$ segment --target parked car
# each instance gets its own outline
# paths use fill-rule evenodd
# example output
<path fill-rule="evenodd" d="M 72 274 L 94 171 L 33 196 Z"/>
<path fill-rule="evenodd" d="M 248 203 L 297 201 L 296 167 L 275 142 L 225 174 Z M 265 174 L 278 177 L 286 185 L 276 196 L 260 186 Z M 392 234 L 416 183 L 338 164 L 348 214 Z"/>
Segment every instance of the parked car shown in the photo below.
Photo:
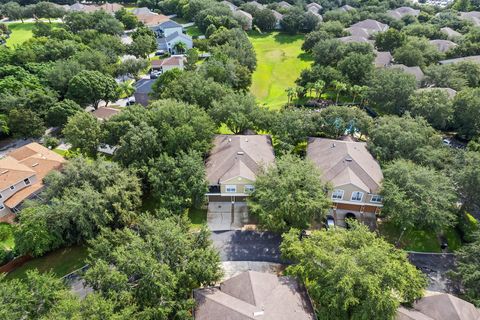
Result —
<path fill-rule="evenodd" d="M 134 97 L 131 98 L 127 100 L 129 101 L 126 102 L 126 106 L 131 106 L 135 104 L 136 102 Z"/>
<path fill-rule="evenodd" d="M 165 53 L 165 51 L 163 50 L 159 50 L 155 52 L 155 56 L 163 56 Z"/>
<path fill-rule="evenodd" d="M 327 216 L 326 221 L 325 227 L 328 229 L 331 229 L 335 227 L 335 222 L 333 217 L 331 216 Z"/>
<path fill-rule="evenodd" d="M 161 72 L 159 71 L 152 71 L 150 74 L 150 79 L 157 79 L 161 74 Z"/>

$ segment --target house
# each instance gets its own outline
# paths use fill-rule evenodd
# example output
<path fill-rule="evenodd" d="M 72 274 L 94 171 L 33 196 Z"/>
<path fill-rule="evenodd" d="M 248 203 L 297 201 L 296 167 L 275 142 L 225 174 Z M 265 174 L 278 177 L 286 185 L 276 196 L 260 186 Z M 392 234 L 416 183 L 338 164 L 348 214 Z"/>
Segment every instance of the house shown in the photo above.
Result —
<path fill-rule="evenodd" d="M 472 22 L 474 26 L 480 26 L 480 12 L 478 11 L 471 11 L 469 12 L 460 12 L 459 14 L 459 18 L 462 20 L 464 20 Z"/>
<path fill-rule="evenodd" d="M 420 10 L 417 10 L 410 7 L 400 7 L 393 10 L 389 10 L 387 11 L 387 15 L 393 18 L 393 19 L 400 20 L 404 17 L 408 15 L 416 17 L 417 16 L 420 14 Z"/>
<path fill-rule="evenodd" d="M 84 12 L 89 13 L 93 12 L 97 10 L 97 7 L 93 5 L 87 5 L 77 2 L 72 5 L 69 6 L 67 11 L 72 12 Z"/>
<path fill-rule="evenodd" d="M 151 66 L 152 70 L 155 70 L 163 72 L 176 68 L 182 70 L 184 69 L 184 64 L 186 60 L 185 56 L 181 55 L 173 55 L 169 57 L 161 60 L 152 60 L 151 62 Z"/>
<path fill-rule="evenodd" d="M 351 36 L 359 37 L 363 37 L 364 38 L 369 39 L 371 34 L 371 31 L 368 30 L 363 28 L 357 27 L 350 27 L 346 29 L 345 30 L 350 33 Z"/>
<path fill-rule="evenodd" d="M 281 22 L 283 18 L 283 15 L 277 11 L 273 10 L 271 10 L 274 15 L 276 19 L 275 29 L 281 29 Z"/>
<path fill-rule="evenodd" d="M 320 22 L 323 22 L 323 18 L 322 15 L 317 12 L 311 11 L 307 11 L 307 13 L 313 15 L 318 18 Z"/>
<path fill-rule="evenodd" d="M 265 8 L 265 6 L 264 5 L 259 3 L 256 1 L 250 1 L 252 2 L 248 2 L 246 3 L 254 6 L 256 7 L 256 8 L 261 10 Z"/>
<path fill-rule="evenodd" d="M 390 52 L 386 51 L 387 52 L 383 52 L 375 51 L 376 56 L 375 57 L 374 63 L 376 68 L 386 67 L 390 66 L 393 60 L 393 57 Z"/>
<path fill-rule="evenodd" d="M 282 1 L 278 3 L 278 6 L 285 9 L 289 9 L 292 8 L 292 5 L 289 3 L 285 1 Z"/>
<path fill-rule="evenodd" d="M 293 278 L 285 276 L 281 277 L 271 274 L 252 271 L 246 271 L 223 282 L 218 286 L 194 290 L 194 297 L 196 301 L 196 307 L 194 313 L 194 320 L 249 320 L 312 320 L 316 319 L 311 302 L 304 287 Z"/>
<path fill-rule="evenodd" d="M 436 47 L 437 47 L 438 51 L 442 52 L 442 53 L 446 52 L 451 49 L 457 46 L 457 44 L 449 40 L 445 40 L 438 39 L 434 40 L 430 40 L 429 42 Z"/>
<path fill-rule="evenodd" d="M 141 79 L 134 84 L 135 88 L 134 99 L 135 97 L 135 102 L 144 106 L 146 106 L 149 104 L 150 98 L 149 94 L 152 92 L 152 86 L 155 81 L 156 80 L 148 79 Z"/>
<path fill-rule="evenodd" d="M 156 34 L 160 34 L 162 36 L 167 37 L 175 33 L 179 33 L 179 34 L 183 33 L 183 29 L 182 25 L 181 25 L 176 22 L 172 20 L 167 20 L 152 28 L 151 28 Z"/>
<path fill-rule="evenodd" d="M 187 50 L 192 48 L 193 46 L 193 41 L 191 37 L 185 34 L 177 32 L 175 32 L 166 37 L 163 37 L 157 38 L 157 45 L 158 49 L 162 50 L 167 51 L 172 54 L 179 54 L 184 52 L 179 52 L 176 47 L 177 43 L 181 43 L 185 44 L 185 49 Z"/>
<path fill-rule="evenodd" d="M 383 32 L 387 30 L 388 29 L 388 25 L 382 23 L 376 20 L 371 19 L 367 19 L 358 22 L 350 26 L 350 28 L 346 30 L 348 30 L 354 28 L 360 28 L 365 30 L 369 35 L 370 36 L 375 33 L 379 32 Z"/>
<path fill-rule="evenodd" d="M 118 109 L 106 107 L 100 107 L 98 108 L 92 112 L 92 115 L 99 120 L 102 121 L 110 119 L 111 117 L 119 113 L 121 111 Z"/>
<path fill-rule="evenodd" d="M 415 90 L 418 92 L 434 91 L 437 90 L 442 91 L 446 93 L 450 99 L 452 99 L 456 96 L 457 92 L 456 90 L 449 88 L 442 88 L 434 87 L 431 87 L 427 88 L 422 88 Z"/>
<path fill-rule="evenodd" d="M 313 2 L 308 4 L 307 5 L 306 7 L 308 12 L 309 11 L 316 13 L 320 13 L 320 12 L 323 8 L 320 4 Z"/>
<path fill-rule="evenodd" d="M 475 55 L 477 56 L 470 56 L 458 58 L 449 59 L 445 60 L 439 61 L 440 64 L 448 64 L 457 63 L 465 61 L 470 61 L 478 63 L 480 63 L 480 55 Z"/>
<path fill-rule="evenodd" d="M 238 7 L 232 3 L 228 1 L 227 1 L 223 0 L 225 1 L 220 2 L 225 5 L 233 12 L 236 12 L 234 11 L 238 10 Z"/>
<path fill-rule="evenodd" d="M 132 14 L 137 15 L 149 14 L 153 14 L 153 13 L 149 8 L 145 7 L 142 7 L 138 8 L 134 8 L 131 12 Z"/>
<path fill-rule="evenodd" d="M 340 7 L 339 10 L 341 10 L 345 12 L 355 11 L 356 9 L 353 7 L 349 5 L 344 5 Z"/>
<path fill-rule="evenodd" d="M 208 202 L 208 209 L 207 218 L 210 229 L 215 230 L 228 230 L 235 227 L 240 227 L 249 221 L 246 203 L 246 198 L 253 189 L 257 174 L 263 169 L 274 162 L 275 157 L 270 136 L 266 135 L 217 135 L 214 139 L 212 149 L 206 161 L 206 173 L 209 191 L 206 195 Z"/>
<path fill-rule="evenodd" d="M 372 43 L 372 41 L 367 39 L 367 38 L 359 36 L 347 36 L 339 38 L 338 39 L 338 40 L 344 43 L 350 43 L 354 42 L 365 43 Z"/>
<path fill-rule="evenodd" d="M 369 152 L 366 147 L 366 143 L 360 142 L 336 140 L 321 138 L 309 138 L 307 149 L 307 158 L 311 160 L 321 172 L 321 177 L 322 181 L 330 183 L 333 188 L 328 195 L 331 199 L 333 203 L 330 213 L 334 220 L 336 225 L 342 226 L 346 225 L 345 220 L 348 218 L 356 219 L 374 227 L 376 223 L 376 214 L 380 213 L 382 206 L 382 199 L 379 194 L 383 176 L 381 169 L 378 163 Z"/>
<path fill-rule="evenodd" d="M 106 2 L 98 7 L 98 8 L 110 13 L 113 14 L 118 11 L 119 11 L 123 8 L 124 8 L 121 4 L 115 3 L 110 3 Z"/>
<path fill-rule="evenodd" d="M 234 16 L 235 16 L 241 19 L 245 19 L 247 21 L 247 25 L 245 27 L 246 30 L 250 30 L 252 29 L 253 19 L 252 15 L 249 13 L 242 10 L 236 10 L 238 11 L 234 12 Z"/>
<path fill-rule="evenodd" d="M 456 40 L 461 37 L 462 37 L 462 34 L 456 31 L 451 28 L 447 27 L 444 27 L 439 30 L 444 34 L 447 35 L 448 39 L 451 40 Z"/>
<path fill-rule="evenodd" d="M 137 19 L 145 25 L 145 26 L 153 28 L 164 22 L 170 20 L 167 16 L 150 12 L 148 13 L 142 13 L 136 14 Z"/>
<path fill-rule="evenodd" d="M 0 160 L 0 217 L 4 217 L 18 211 L 22 203 L 26 200 L 34 197 L 43 189 L 43 178 L 50 172 L 54 170 L 60 170 L 62 166 L 66 161 L 62 156 L 34 142 L 19 148 L 11 152 L 6 156 Z"/>
<path fill-rule="evenodd" d="M 431 295 L 424 297 L 415 303 L 412 309 L 408 309 L 404 307 L 400 307 L 397 311 L 396 320 L 454 320 L 452 319 L 461 320 L 480 320 L 480 311 L 472 304 L 449 294 L 443 293 L 436 293 Z"/>
<path fill-rule="evenodd" d="M 388 67 L 393 68 L 395 68 L 403 70 L 405 72 L 414 76 L 418 84 L 420 84 L 425 77 L 424 73 L 423 72 L 420 67 L 417 66 L 409 67 L 405 65 L 401 64 L 393 64 Z"/>

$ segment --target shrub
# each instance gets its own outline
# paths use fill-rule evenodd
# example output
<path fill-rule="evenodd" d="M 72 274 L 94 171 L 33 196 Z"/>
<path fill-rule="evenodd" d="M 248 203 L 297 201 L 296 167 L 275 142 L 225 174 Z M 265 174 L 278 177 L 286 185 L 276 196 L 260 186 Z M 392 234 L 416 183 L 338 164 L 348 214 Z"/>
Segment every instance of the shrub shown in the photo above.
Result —
<path fill-rule="evenodd" d="M 46 138 L 45 136 L 44 142 L 45 146 L 51 149 L 53 149 L 57 147 L 60 143 L 60 141 L 56 138 L 51 136 L 47 136 Z"/>
<path fill-rule="evenodd" d="M 479 230 L 479 224 L 477 220 L 469 213 L 465 211 L 464 211 L 460 213 L 460 214 L 458 226 L 459 231 L 461 235 L 463 241 L 468 242 L 473 242 L 474 240 L 474 236 L 475 232 Z"/>

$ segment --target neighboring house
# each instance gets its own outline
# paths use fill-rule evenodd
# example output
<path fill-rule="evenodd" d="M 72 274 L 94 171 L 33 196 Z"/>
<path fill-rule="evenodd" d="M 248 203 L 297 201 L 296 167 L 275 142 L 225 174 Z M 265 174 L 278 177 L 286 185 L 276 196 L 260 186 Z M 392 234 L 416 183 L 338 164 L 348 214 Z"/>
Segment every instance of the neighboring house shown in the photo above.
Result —
<path fill-rule="evenodd" d="M 435 293 L 435 294 L 422 298 L 414 304 L 412 309 L 408 309 L 404 307 L 400 307 L 397 312 L 396 320 L 480 320 L 480 311 L 472 304 L 449 294 L 443 293 Z"/>
<path fill-rule="evenodd" d="M 281 29 L 281 22 L 283 18 L 283 15 L 277 11 L 273 10 L 271 10 L 273 13 L 276 19 L 275 29 Z"/>
<path fill-rule="evenodd" d="M 346 12 L 353 11 L 357 10 L 355 8 L 349 5 L 344 5 L 340 7 L 339 10 L 345 11 Z"/>
<path fill-rule="evenodd" d="M 388 67 L 393 68 L 395 68 L 403 70 L 405 72 L 414 76 L 417 82 L 417 84 L 420 84 L 425 77 L 424 73 L 423 72 L 420 67 L 417 66 L 409 67 L 405 65 L 401 64 L 393 64 Z"/>
<path fill-rule="evenodd" d="M 171 55 L 173 56 L 160 60 L 152 60 L 151 62 L 151 66 L 152 70 L 155 70 L 163 72 L 176 68 L 182 70 L 184 69 L 184 64 L 186 60 L 185 56 L 181 55 Z"/>
<path fill-rule="evenodd" d="M 313 15 L 318 18 L 320 22 L 323 22 L 323 18 L 322 15 L 317 12 L 312 11 L 308 11 L 306 12 L 312 15 Z"/>
<path fill-rule="evenodd" d="M 350 33 L 351 36 L 359 37 L 363 37 L 367 39 L 369 39 L 371 34 L 371 31 L 368 30 L 363 28 L 357 27 L 350 27 L 346 29 L 345 30 Z"/>
<path fill-rule="evenodd" d="M 135 88 L 134 99 L 135 97 L 135 102 L 144 106 L 146 106 L 149 104 L 150 98 L 149 94 L 152 92 L 152 86 L 155 81 L 156 80 L 148 79 L 141 79 L 134 84 Z"/>
<path fill-rule="evenodd" d="M 391 65 L 393 60 L 393 57 L 390 52 L 386 51 L 387 52 L 383 52 L 375 51 L 376 56 L 374 61 L 375 67 L 379 68 L 383 67 L 387 67 Z"/>
<path fill-rule="evenodd" d="M 376 20 L 371 19 L 367 19 L 358 22 L 350 26 L 350 28 L 346 30 L 348 30 L 354 28 L 360 28 L 365 30 L 368 34 L 370 36 L 378 32 L 383 32 L 387 30 L 388 29 L 388 25 L 382 23 Z"/>
<path fill-rule="evenodd" d="M 439 61 L 440 64 L 448 64 L 457 63 L 465 61 L 470 61 L 478 63 L 480 63 L 480 55 L 475 55 L 477 56 L 470 56 L 458 58 L 450 59 Z"/>
<path fill-rule="evenodd" d="M 234 12 L 234 14 L 235 16 L 243 19 L 246 19 L 247 23 L 246 27 L 245 28 L 246 30 L 250 30 L 252 29 L 253 19 L 252 15 L 249 13 L 242 10 L 238 10 Z"/>
<path fill-rule="evenodd" d="M 121 4 L 115 3 L 109 3 L 107 2 L 99 6 L 99 8 L 105 10 L 105 11 L 110 13 L 113 14 L 118 11 L 119 11 L 123 8 L 124 8 Z"/>
<path fill-rule="evenodd" d="M 292 5 L 289 3 L 285 1 L 282 1 L 278 3 L 278 6 L 282 7 L 280 8 L 288 9 L 292 8 Z"/>
<path fill-rule="evenodd" d="M 164 22 L 163 22 L 157 26 L 150 28 L 159 36 L 167 37 L 175 33 L 179 33 L 179 34 L 183 33 L 183 29 L 182 25 L 181 25 L 176 22 L 172 20 L 168 20 Z"/>
<path fill-rule="evenodd" d="M 106 107 L 100 107 L 98 108 L 92 112 L 92 115 L 99 120 L 102 121 L 110 119 L 111 117 L 119 113 L 121 111 L 118 109 Z"/>
<path fill-rule="evenodd" d="M 213 147 L 206 161 L 206 174 L 209 190 L 206 195 L 208 202 L 208 210 L 207 219 L 214 222 L 208 225 L 213 230 L 227 230 L 236 227 L 240 227 L 249 221 L 246 204 L 246 199 L 251 191 L 253 191 L 256 176 L 262 169 L 274 162 L 275 158 L 274 152 L 270 136 L 266 135 L 217 135 L 213 142 Z"/>
<path fill-rule="evenodd" d="M 262 4 L 261 4 L 256 1 L 250 1 L 252 2 L 248 2 L 246 3 L 254 6 L 259 9 L 263 9 L 266 7 Z"/>
<path fill-rule="evenodd" d="M 404 17 L 409 15 L 412 16 L 416 17 L 417 16 L 420 14 L 420 10 L 417 10 L 410 7 L 400 7 L 393 10 L 389 10 L 387 11 L 387 15 L 397 20 L 401 20 Z"/>
<path fill-rule="evenodd" d="M 466 20 L 472 22 L 474 26 L 480 26 L 480 12 L 478 11 L 472 11 L 470 12 L 460 12 L 459 14 L 459 18 L 463 20 Z"/>
<path fill-rule="evenodd" d="M 444 92 L 448 95 L 450 99 L 452 99 L 456 96 L 457 92 L 456 90 L 449 88 L 442 88 L 434 87 L 431 87 L 427 88 L 421 88 L 416 90 L 417 92 L 428 91 L 440 90 Z"/>
<path fill-rule="evenodd" d="M 307 5 L 306 7 L 308 12 L 309 11 L 316 13 L 320 13 L 320 12 L 323 8 L 320 4 L 313 2 L 308 4 Z"/>
<path fill-rule="evenodd" d="M 133 12 L 131 13 L 135 15 L 148 14 L 153 14 L 153 13 L 149 8 L 145 7 L 141 7 L 139 8 L 135 8 L 130 12 Z"/>
<path fill-rule="evenodd" d="M 292 277 L 278 277 L 272 274 L 250 271 L 246 271 L 223 282 L 217 287 L 202 288 L 194 290 L 194 297 L 196 301 L 196 307 L 194 313 L 195 320 L 265 320 L 312 320 L 316 319 L 311 302 L 305 288 Z"/>
<path fill-rule="evenodd" d="M 186 50 L 191 49 L 193 46 L 193 41 L 191 37 L 187 35 L 182 33 L 175 32 L 166 37 L 157 38 L 157 41 L 158 49 L 167 51 L 172 54 L 180 54 L 184 52 L 177 52 L 176 45 L 176 44 L 181 42 L 185 44 Z"/>
<path fill-rule="evenodd" d="M 356 219 L 363 222 L 372 227 L 376 226 L 376 215 L 381 212 L 382 204 L 382 199 L 379 194 L 383 176 L 381 169 L 378 163 L 369 152 L 366 147 L 366 143 L 360 142 L 336 140 L 321 138 L 309 138 L 307 149 L 307 156 L 319 169 L 322 175 L 321 180 L 328 183 L 333 187 L 328 195 L 331 199 L 333 204 L 330 214 L 334 219 L 336 225 L 345 226 L 345 219 L 349 218 Z"/>
<path fill-rule="evenodd" d="M 360 36 L 347 36 L 339 38 L 338 39 L 338 40 L 344 43 L 358 42 L 363 43 L 371 43 L 374 41 L 368 40 L 369 39 L 361 36 Z"/>
<path fill-rule="evenodd" d="M 35 197 L 43 188 L 43 178 L 50 172 L 54 170 L 60 170 L 62 166 L 66 161 L 62 156 L 34 142 L 26 145 L 11 152 L 6 156 L 0 160 L 0 217 L 4 217 L 9 214 L 17 212 L 24 200 Z"/>
<path fill-rule="evenodd" d="M 457 46 L 457 44 L 449 40 L 443 40 L 439 39 L 437 40 L 429 40 L 430 44 L 434 45 L 440 52 L 444 53 L 453 48 Z"/>
<path fill-rule="evenodd" d="M 232 3 L 228 1 L 222 1 L 221 3 L 225 5 L 233 12 L 235 12 L 238 8 L 237 6 Z"/>
<path fill-rule="evenodd" d="M 439 30 L 444 34 L 447 35 L 448 39 L 450 40 L 454 40 L 454 41 L 463 36 L 462 35 L 462 34 L 456 31 L 451 28 L 447 27 L 444 27 Z"/>
<path fill-rule="evenodd" d="M 84 12 L 89 13 L 93 12 L 97 10 L 97 7 L 93 5 L 85 5 L 78 2 L 77 2 L 72 5 L 69 6 L 67 11 L 72 12 Z"/>

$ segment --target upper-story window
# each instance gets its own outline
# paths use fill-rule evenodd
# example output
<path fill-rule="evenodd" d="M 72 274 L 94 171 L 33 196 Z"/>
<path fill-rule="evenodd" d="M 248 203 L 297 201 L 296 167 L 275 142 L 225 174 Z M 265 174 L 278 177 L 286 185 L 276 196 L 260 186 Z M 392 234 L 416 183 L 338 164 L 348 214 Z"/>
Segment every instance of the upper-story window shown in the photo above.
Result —
<path fill-rule="evenodd" d="M 25 185 L 29 185 L 30 183 L 30 182 L 29 178 L 25 179 L 24 180 Z"/>
<path fill-rule="evenodd" d="M 335 189 L 334 191 L 333 189 L 332 198 L 334 200 L 341 200 L 343 199 L 344 191 L 344 190 L 339 189 Z"/>
<path fill-rule="evenodd" d="M 10 187 L 11 190 L 15 190 L 15 186 L 13 185 L 11 186 Z"/>
<path fill-rule="evenodd" d="M 245 187 L 244 188 L 246 193 L 250 193 L 254 191 L 255 189 L 253 185 L 245 185 Z"/>
<path fill-rule="evenodd" d="M 372 195 L 371 202 L 377 203 L 381 203 L 382 201 L 382 197 L 379 195 Z"/>
<path fill-rule="evenodd" d="M 351 201 L 362 201 L 363 196 L 363 192 L 355 191 L 357 192 L 352 192 L 351 199 Z"/>
<path fill-rule="evenodd" d="M 226 192 L 229 193 L 235 193 L 237 191 L 236 186 L 237 185 L 226 185 Z"/>

